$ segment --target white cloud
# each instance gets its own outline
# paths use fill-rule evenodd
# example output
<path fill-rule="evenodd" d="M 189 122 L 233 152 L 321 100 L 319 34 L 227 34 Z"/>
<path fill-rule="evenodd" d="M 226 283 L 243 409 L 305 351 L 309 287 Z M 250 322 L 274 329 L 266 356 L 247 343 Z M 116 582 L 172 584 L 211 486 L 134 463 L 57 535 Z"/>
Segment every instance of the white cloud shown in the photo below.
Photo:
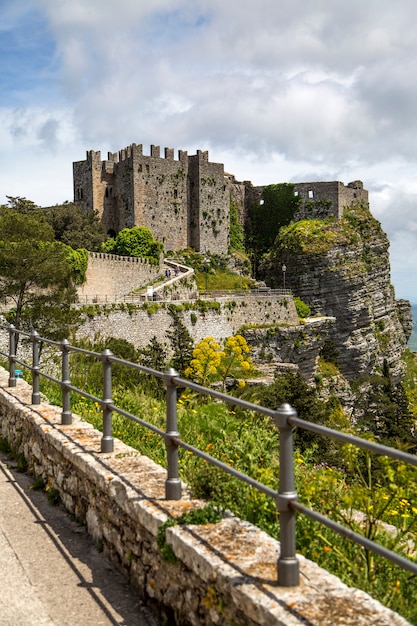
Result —
<path fill-rule="evenodd" d="M 84 158 L 86 148 L 115 151 L 131 143 L 155 144 L 186 150 L 209 149 L 212 161 L 224 162 L 226 170 L 258 184 L 288 180 L 363 180 L 370 193 L 372 210 L 390 236 L 393 272 L 411 271 L 416 259 L 413 250 L 417 196 L 414 138 L 417 132 L 416 39 L 417 4 L 412 0 L 383 3 L 377 0 L 295 0 L 257 0 L 192 0 L 117 0 L 5 0 L 0 27 L 3 39 L 27 25 L 14 44 L 31 35 L 24 52 L 7 45 L 5 67 L 13 67 L 13 73 L 0 74 L 4 105 L 0 112 L 0 193 L 25 196 L 46 204 L 62 201 L 71 194 L 71 162 Z M 20 61 L 24 84 L 18 83 Z M 36 62 L 31 76 L 30 54 Z M 31 19 L 36 27 L 27 31 Z"/>

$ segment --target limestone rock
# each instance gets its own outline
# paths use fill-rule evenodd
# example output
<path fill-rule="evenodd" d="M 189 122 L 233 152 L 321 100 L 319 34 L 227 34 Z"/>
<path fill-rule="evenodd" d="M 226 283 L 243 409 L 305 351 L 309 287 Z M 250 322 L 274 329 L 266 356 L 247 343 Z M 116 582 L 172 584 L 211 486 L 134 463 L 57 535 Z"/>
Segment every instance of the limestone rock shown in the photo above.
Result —
<path fill-rule="evenodd" d="M 393 382 L 402 379 L 404 366 L 401 358 L 412 330 L 411 305 L 406 301 L 396 301 L 393 288 L 390 281 L 389 242 L 379 223 L 364 204 L 346 209 L 341 219 L 305 220 L 290 225 L 277 242 L 277 248 L 264 268 L 265 277 L 269 285 L 278 285 L 281 278 L 282 262 L 286 265 L 287 286 L 311 308 L 312 315 L 320 314 L 334 317 L 336 321 L 328 333 L 338 353 L 338 366 L 342 374 L 349 380 L 381 371 L 384 360 L 389 364 Z"/>

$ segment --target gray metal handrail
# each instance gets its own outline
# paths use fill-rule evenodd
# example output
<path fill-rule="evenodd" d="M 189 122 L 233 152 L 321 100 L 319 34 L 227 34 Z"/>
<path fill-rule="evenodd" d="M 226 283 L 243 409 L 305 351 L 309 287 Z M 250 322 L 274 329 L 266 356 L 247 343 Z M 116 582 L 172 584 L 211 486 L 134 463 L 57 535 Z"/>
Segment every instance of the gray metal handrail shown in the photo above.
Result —
<path fill-rule="evenodd" d="M 167 453 L 167 477 L 165 483 L 165 495 L 167 500 L 179 500 L 182 496 L 182 485 L 179 476 L 179 447 L 203 459 L 214 466 L 257 489 L 275 500 L 279 518 L 280 555 L 277 562 L 278 584 L 286 587 L 299 585 L 299 562 L 296 555 L 296 512 L 303 514 L 407 570 L 417 575 L 417 564 L 387 549 L 359 534 L 310 509 L 299 502 L 295 486 L 292 431 L 294 426 L 374 452 L 417 467 L 417 456 L 298 418 L 296 410 L 288 404 L 283 404 L 276 410 L 269 409 L 203 386 L 180 377 L 174 369 L 162 372 L 117 358 L 107 349 L 100 353 L 87 350 L 69 344 L 67 340 L 57 342 L 41 337 L 35 332 L 29 333 L 18 330 L 12 325 L 6 326 L 0 325 L 0 329 L 6 330 L 9 334 L 9 353 L 0 352 L 9 362 L 9 387 L 16 387 L 16 364 L 28 369 L 32 376 L 32 405 L 40 404 L 39 381 L 40 375 L 60 385 L 62 396 L 61 424 L 72 424 L 70 393 L 75 393 L 96 402 L 101 406 L 103 415 L 103 430 L 101 442 L 101 453 L 113 453 L 112 417 L 113 411 L 147 428 L 164 439 Z M 177 387 L 190 389 L 202 395 L 208 395 L 223 402 L 270 417 L 280 432 L 279 447 L 280 467 L 278 492 L 182 440 L 178 429 L 177 412 Z M 114 363 L 163 379 L 166 390 L 166 427 L 165 431 L 117 406 L 112 399 L 112 367 Z M 103 397 L 99 398 L 73 386 L 70 381 L 70 367 L 69 356 L 71 352 L 84 354 L 101 361 L 103 365 Z M 59 348 L 62 354 L 62 377 L 58 379 L 41 370 L 39 359 L 41 343 Z M 19 335 L 25 336 L 32 341 L 32 363 L 28 364 L 16 356 L 17 339 Z"/>

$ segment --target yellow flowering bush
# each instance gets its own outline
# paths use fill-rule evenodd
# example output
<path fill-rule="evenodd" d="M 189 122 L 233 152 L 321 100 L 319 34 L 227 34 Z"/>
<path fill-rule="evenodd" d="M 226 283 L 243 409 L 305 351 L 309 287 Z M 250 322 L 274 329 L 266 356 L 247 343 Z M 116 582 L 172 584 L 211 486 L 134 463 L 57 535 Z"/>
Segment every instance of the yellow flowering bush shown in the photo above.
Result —
<path fill-rule="evenodd" d="M 206 386 L 215 381 L 222 381 L 224 389 L 227 377 L 242 378 L 252 370 L 252 363 L 249 356 L 250 348 L 243 336 L 239 335 L 235 335 L 226 339 L 223 349 L 220 345 L 213 337 L 207 337 L 198 343 L 193 352 L 193 358 L 185 372 L 186 376 L 193 379 Z"/>
<path fill-rule="evenodd" d="M 209 336 L 199 342 L 193 351 L 193 357 L 188 368 L 184 371 L 186 376 L 195 380 L 204 386 L 206 386 L 212 381 L 216 379 L 218 375 L 218 371 L 223 353 L 220 345 L 213 337 Z"/>

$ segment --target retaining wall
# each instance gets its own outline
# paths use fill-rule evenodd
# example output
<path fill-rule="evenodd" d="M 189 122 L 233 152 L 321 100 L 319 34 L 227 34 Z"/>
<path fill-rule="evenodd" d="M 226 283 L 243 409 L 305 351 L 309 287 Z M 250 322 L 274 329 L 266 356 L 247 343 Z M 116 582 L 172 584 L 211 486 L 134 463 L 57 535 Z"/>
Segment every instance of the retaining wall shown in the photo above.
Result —
<path fill-rule="evenodd" d="M 15 453 L 24 455 L 33 474 L 42 477 L 48 488 L 58 490 L 62 502 L 68 511 L 85 524 L 98 545 L 125 574 L 140 596 L 153 606 L 165 624 L 187 626 L 225 625 L 256 626 L 315 626 L 327 624 L 333 626 L 406 626 L 407 622 L 361 591 L 348 587 L 310 561 L 300 557 L 301 585 L 295 588 L 283 588 L 278 586 L 276 565 L 279 552 L 279 543 L 255 527 L 230 515 L 217 524 L 171 527 L 166 532 L 167 542 L 173 549 L 178 560 L 175 564 L 163 561 L 156 542 L 158 527 L 168 519 L 202 506 L 202 501 L 192 501 L 186 493 L 181 501 L 168 501 L 164 499 L 165 470 L 116 439 L 114 453 L 100 453 L 100 433 L 75 415 L 71 426 L 60 425 L 60 409 L 45 403 L 31 407 L 31 388 L 21 379 L 15 388 L 8 388 L 8 373 L 0 367 L 0 433 L 9 441 Z"/>
<path fill-rule="evenodd" d="M 219 341 L 235 334 L 246 324 L 271 324 L 286 323 L 298 326 L 299 320 L 292 297 L 288 296 L 264 297 L 244 296 L 231 298 L 219 298 L 215 301 L 207 300 L 207 310 L 202 311 L 198 303 L 191 301 L 176 304 L 186 306 L 180 311 L 181 319 L 196 343 L 207 336 L 212 336 Z M 168 312 L 167 304 L 156 302 L 124 310 L 119 307 L 102 308 L 102 313 L 86 320 L 77 332 L 77 337 L 87 337 L 93 340 L 97 333 L 104 337 L 110 336 L 129 341 L 137 348 L 144 348 L 154 336 L 161 344 L 167 341 L 166 331 L 170 329 L 172 320 Z"/>

